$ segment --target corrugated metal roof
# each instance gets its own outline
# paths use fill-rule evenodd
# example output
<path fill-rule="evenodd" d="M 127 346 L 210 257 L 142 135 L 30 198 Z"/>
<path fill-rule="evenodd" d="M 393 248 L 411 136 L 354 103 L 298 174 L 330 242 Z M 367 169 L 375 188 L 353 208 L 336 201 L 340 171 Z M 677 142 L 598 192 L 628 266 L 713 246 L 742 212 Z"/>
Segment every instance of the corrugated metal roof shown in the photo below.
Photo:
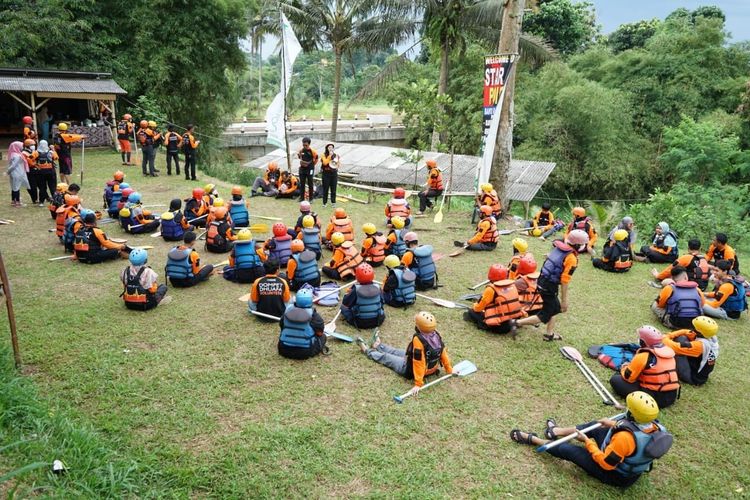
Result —
<path fill-rule="evenodd" d="M 0 71 L 0 91 L 21 92 L 49 92 L 124 95 L 128 93 L 123 89 L 112 79 L 102 76 L 108 74 L 100 74 L 93 77 L 82 77 L 72 72 L 70 77 L 64 76 L 47 76 L 12 74 L 6 71 Z"/>
<path fill-rule="evenodd" d="M 355 175 L 353 182 L 368 184 L 413 186 L 415 173 L 415 165 L 406 161 L 393 153 L 409 153 L 407 149 L 357 144 L 338 143 L 335 150 L 343 157 L 340 172 Z M 513 159 L 509 174 L 510 185 L 507 191 L 510 200 L 525 202 L 533 199 L 556 166 L 555 163 Z M 451 175 L 450 154 L 430 152 L 425 152 L 424 157 L 417 167 L 417 184 L 424 184 L 426 176 L 424 162 L 428 159 L 435 159 L 443 172 L 445 182 L 452 178 L 451 192 L 473 192 L 475 174 L 480 157 L 466 155 L 454 155 Z M 283 149 L 277 149 L 262 157 L 247 163 L 244 167 L 264 169 L 269 161 L 276 160 L 283 169 L 285 164 Z M 297 148 L 301 147 L 301 142 L 289 145 L 292 152 L 292 167 L 295 173 L 300 163 L 293 155 Z M 321 155 L 327 141 L 313 139 L 312 145 Z"/>

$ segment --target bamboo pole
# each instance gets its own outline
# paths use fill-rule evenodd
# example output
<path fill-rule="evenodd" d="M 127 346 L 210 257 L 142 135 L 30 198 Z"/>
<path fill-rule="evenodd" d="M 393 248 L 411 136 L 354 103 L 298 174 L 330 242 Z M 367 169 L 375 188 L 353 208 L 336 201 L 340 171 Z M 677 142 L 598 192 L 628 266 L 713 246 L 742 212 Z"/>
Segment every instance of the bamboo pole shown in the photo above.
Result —
<path fill-rule="evenodd" d="M 5 295 L 5 299 L 9 322 L 14 360 L 16 369 L 21 369 L 21 361 L 20 350 L 18 342 L 17 331 L 11 293 L 10 285 L 1 251 L 0 254 L 0 279 Z"/>

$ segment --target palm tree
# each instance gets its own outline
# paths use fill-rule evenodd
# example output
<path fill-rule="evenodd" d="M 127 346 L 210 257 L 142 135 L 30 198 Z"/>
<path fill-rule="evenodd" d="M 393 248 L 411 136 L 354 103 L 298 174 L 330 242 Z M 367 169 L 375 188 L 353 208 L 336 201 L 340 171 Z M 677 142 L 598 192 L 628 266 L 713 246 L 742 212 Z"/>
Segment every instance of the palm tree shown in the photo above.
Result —
<path fill-rule="evenodd" d="M 388 0 L 286 0 L 281 2 L 280 7 L 287 15 L 294 26 L 301 45 L 305 51 L 329 48 L 334 52 L 334 84 L 331 135 L 332 141 L 336 138 L 343 56 L 355 49 L 376 50 L 387 48 L 407 38 L 413 28 L 406 14 L 411 10 L 411 3 L 406 1 Z"/>

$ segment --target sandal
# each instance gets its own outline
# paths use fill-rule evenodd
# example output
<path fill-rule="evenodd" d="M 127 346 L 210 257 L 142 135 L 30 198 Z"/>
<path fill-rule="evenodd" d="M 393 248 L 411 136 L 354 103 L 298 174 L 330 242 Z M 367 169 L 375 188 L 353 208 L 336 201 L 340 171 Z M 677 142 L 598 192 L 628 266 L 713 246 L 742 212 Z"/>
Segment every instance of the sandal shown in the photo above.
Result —
<path fill-rule="evenodd" d="M 539 437 L 534 433 L 526 433 L 527 435 L 525 439 L 520 435 L 524 432 L 519 429 L 513 429 L 510 433 L 510 439 L 515 442 L 521 444 L 533 445 L 532 438 L 535 437 Z"/>
<path fill-rule="evenodd" d="M 562 340 L 562 338 L 558 333 L 546 334 L 547 333 L 543 334 L 543 340 L 549 342 Z"/>
<path fill-rule="evenodd" d="M 546 439 L 553 441 L 559 438 L 554 432 L 554 430 L 557 426 L 556 422 L 554 418 L 546 418 L 546 426 L 543 434 Z"/>
<path fill-rule="evenodd" d="M 368 346 L 362 337 L 357 337 L 356 340 L 357 345 L 359 346 L 360 350 L 363 354 L 367 354 L 368 350 L 369 352 L 369 348 Z"/>

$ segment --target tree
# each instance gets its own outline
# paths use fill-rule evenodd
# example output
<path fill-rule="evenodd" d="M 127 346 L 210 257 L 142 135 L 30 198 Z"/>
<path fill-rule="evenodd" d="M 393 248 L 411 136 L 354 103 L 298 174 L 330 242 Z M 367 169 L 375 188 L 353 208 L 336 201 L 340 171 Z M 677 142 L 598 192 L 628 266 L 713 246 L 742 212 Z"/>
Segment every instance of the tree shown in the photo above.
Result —
<path fill-rule="evenodd" d="M 646 43 L 656 32 L 661 23 L 659 19 L 654 18 L 650 20 L 643 20 L 633 23 L 626 23 L 621 25 L 613 32 L 608 36 L 607 43 L 614 53 L 618 53 L 626 50 L 644 47 Z"/>
<path fill-rule="evenodd" d="M 342 57 L 356 49 L 362 49 L 372 51 L 388 47 L 403 40 L 408 36 L 410 27 L 405 15 L 410 9 L 409 2 L 404 3 L 385 0 L 306 0 L 300 1 L 282 2 L 281 7 L 295 26 L 296 33 L 304 50 L 308 51 L 330 47 L 334 54 L 334 85 L 332 111 L 331 139 L 335 141 L 341 91 L 342 69 Z"/>
<path fill-rule="evenodd" d="M 536 35 L 544 39 L 563 55 L 568 55 L 582 51 L 593 42 L 599 34 L 600 30 L 596 22 L 595 12 L 591 3 L 586 1 L 574 3 L 570 0 L 540 0 L 538 10 L 530 13 L 524 17 L 523 24 L 524 32 Z"/>

